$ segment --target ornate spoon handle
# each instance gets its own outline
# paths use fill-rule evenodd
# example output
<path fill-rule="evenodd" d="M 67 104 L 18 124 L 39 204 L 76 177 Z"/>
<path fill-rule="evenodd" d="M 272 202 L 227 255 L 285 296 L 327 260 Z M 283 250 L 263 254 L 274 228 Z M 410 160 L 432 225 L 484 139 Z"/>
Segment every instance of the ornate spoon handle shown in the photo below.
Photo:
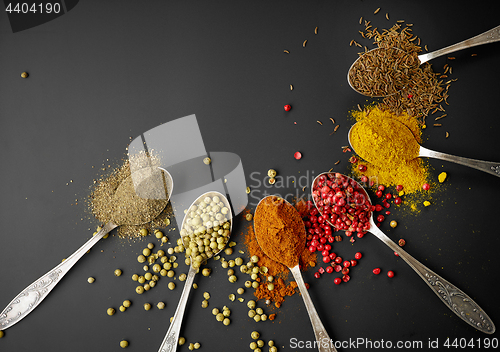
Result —
<path fill-rule="evenodd" d="M 429 269 L 418 261 L 387 237 L 375 224 L 372 219 L 370 220 L 371 228 L 369 231 L 381 240 L 400 256 L 428 285 L 436 294 L 440 298 L 442 302 L 462 319 L 469 324 L 478 330 L 488 334 L 492 334 L 496 331 L 493 323 L 486 313 L 467 295 L 458 288 L 434 272 Z"/>
<path fill-rule="evenodd" d="M 500 178 L 500 162 L 494 162 L 484 161 L 457 156 L 435 151 L 425 148 L 421 146 L 419 156 L 424 157 L 429 157 L 452 162 L 466 166 L 474 168 L 478 170 L 486 172 L 496 176 Z"/>
<path fill-rule="evenodd" d="M 418 57 L 421 63 L 423 63 L 437 57 L 461 50 L 479 45 L 495 42 L 500 40 L 500 25 L 494 28 L 476 36 L 455 44 L 426 54 L 420 55 Z"/>
<path fill-rule="evenodd" d="M 296 266 L 290 269 L 298 286 L 311 322 L 314 332 L 316 340 L 318 344 L 318 350 L 321 352 L 337 352 L 335 347 L 320 319 L 312 301 L 305 285 L 298 264 Z"/>
<path fill-rule="evenodd" d="M 175 352 L 177 349 L 179 336 L 185 310 L 190 291 L 196 274 L 196 270 L 191 266 L 190 267 L 187 278 L 185 282 L 183 290 L 176 310 L 172 321 L 164 339 L 160 347 L 159 352 Z"/>
<path fill-rule="evenodd" d="M 35 281 L 18 294 L 7 306 L 0 314 L 0 330 L 7 329 L 18 322 L 32 312 L 60 281 L 60 280 L 86 252 L 106 234 L 118 226 L 109 222 L 94 236 L 63 262 Z"/>

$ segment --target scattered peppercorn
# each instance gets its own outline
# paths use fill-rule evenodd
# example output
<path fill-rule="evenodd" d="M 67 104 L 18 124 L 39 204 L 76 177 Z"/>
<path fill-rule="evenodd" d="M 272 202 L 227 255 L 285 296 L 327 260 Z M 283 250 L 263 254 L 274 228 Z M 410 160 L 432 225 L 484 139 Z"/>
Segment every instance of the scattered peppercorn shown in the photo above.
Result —
<path fill-rule="evenodd" d="M 290 111 L 291 109 L 291 105 L 288 105 L 288 104 L 284 106 L 284 110 L 286 111 Z"/>
<path fill-rule="evenodd" d="M 378 275 L 380 274 L 381 270 L 380 268 L 376 268 L 374 269 L 373 270 L 373 274 Z"/>
<path fill-rule="evenodd" d="M 393 271 L 388 271 L 387 276 L 390 278 L 394 277 L 394 275 L 395 275 Z"/>

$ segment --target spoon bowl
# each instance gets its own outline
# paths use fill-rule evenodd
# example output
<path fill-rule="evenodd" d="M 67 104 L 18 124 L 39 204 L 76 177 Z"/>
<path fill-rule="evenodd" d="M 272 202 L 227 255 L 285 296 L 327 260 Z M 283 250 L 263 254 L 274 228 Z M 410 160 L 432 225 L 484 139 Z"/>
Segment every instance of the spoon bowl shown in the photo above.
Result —
<path fill-rule="evenodd" d="M 233 221 L 233 213 L 228 199 L 222 194 L 216 191 L 209 191 L 198 197 L 187 209 L 186 215 L 182 221 L 181 230 L 181 236 L 186 250 L 190 247 L 185 237 L 189 238 L 190 230 L 194 230 L 190 233 L 196 233 L 196 226 L 198 226 L 198 220 L 192 225 L 193 219 L 190 215 L 191 212 L 195 212 L 200 209 L 200 204 L 208 204 L 212 202 L 217 203 L 221 210 L 219 214 L 225 215 L 225 223 L 229 221 L 229 233 L 217 234 L 225 238 L 224 246 L 219 247 L 209 256 L 205 260 L 215 256 L 223 250 L 229 241 L 229 237 L 232 231 Z M 177 349 L 179 336 L 182 324 L 184 314 L 189 295 L 197 270 L 193 264 L 196 259 L 191 255 L 191 263 L 181 296 L 177 308 L 165 337 L 160 346 L 159 352 L 175 352 Z M 224 208 L 227 209 L 227 213 L 223 214 Z M 214 225 L 213 229 L 217 228 Z M 208 234 L 208 225 L 207 232 Z"/>
<path fill-rule="evenodd" d="M 140 225 L 149 222 L 158 216 L 167 205 L 173 190 L 173 181 L 171 176 L 168 171 L 162 169 L 162 182 L 160 183 L 164 188 L 158 191 L 164 198 L 155 202 L 150 202 L 149 206 L 156 202 L 154 207 L 149 207 L 151 213 L 147 214 L 141 209 L 136 209 L 140 214 L 135 222 L 129 223 L 127 216 L 133 216 L 138 214 L 132 214 L 133 209 L 128 205 L 124 208 L 115 205 L 116 210 L 113 215 L 112 220 L 105 224 L 100 231 L 96 234 L 64 261 L 48 272 L 36 280 L 17 295 L 0 314 L 0 330 L 5 330 L 20 321 L 36 308 L 48 295 L 60 281 L 63 276 L 71 269 L 82 256 L 86 253 L 104 236 L 115 228 L 121 225 Z M 130 175 L 118 186 L 115 196 L 120 197 L 120 204 L 125 200 L 123 197 L 127 196 L 136 201 L 140 198 L 133 192 L 132 175 Z M 147 203 L 150 200 L 143 200 Z M 120 211 L 124 212 L 122 215 Z"/>
<path fill-rule="evenodd" d="M 264 253 L 272 259 L 283 264 L 289 268 L 297 284 L 307 310 L 314 332 L 316 341 L 318 342 L 318 350 L 322 352 L 333 351 L 337 351 L 319 317 L 306 287 L 299 267 L 298 258 L 296 263 L 292 268 L 289 263 L 284 261 L 282 256 L 279 255 L 281 250 L 291 250 L 281 242 L 283 248 L 273 248 L 273 252 L 266 251 L 264 248 L 268 248 L 268 246 L 262 246 L 263 242 L 268 245 L 266 235 L 270 234 L 267 229 L 255 227 L 255 221 L 261 217 L 266 212 L 266 208 L 274 206 L 279 207 L 287 207 L 292 219 L 289 220 L 299 225 L 299 230 L 304 240 L 299 243 L 297 247 L 293 249 L 299 257 L 305 246 L 306 232 L 304 224 L 297 210 L 285 199 L 272 196 L 262 198 L 256 208 L 254 216 L 254 226 L 256 238 Z M 273 233 L 277 230 L 273 228 Z"/>
<path fill-rule="evenodd" d="M 392 130 L 384 131 L 384 134 L 378 133 L 379 140 L 373 142 L 370 148 L 378 152 L 368 155 L 365 150 L 357 145 L 356 140 L 360 140 L 361 136 L 357 134 L 356 130 L 368 122 L 362 120 L 353 125 L 348 132 L 348 140 L 350 145 L 357 154 L 366 161 L 379 166 L 384 166 L 389 157 L 401 162 L 402 163 L 409 161 L 404 159 L 404 156 L 409 154 L 414 156 L 410 160 L 419 157 L 428 157 L 452 162 L 466 166 L 500 177 L 500 162 L 493 162 L 467 158 L 431 150 L 419 145 L 412 132 L 406 125 L 394 119 L 390 119 Z M 405 141 L 405 152 L 400 154 L 395 151 L 387 151 L 386 147 L 392 135 L 396 134 L 400 135 L 401 139 Z M 372 156 L 376 154 L 376 159 Z M 388 120 L 388 118 L 377 118 L 384 119 Z"/>
<path fill-rule="evenodd" d="M 311 188 L 314 203 L 319 212 L 327 221 L 330 225 L 340 230 L 350 230 L 354 227 L 372 233 L 408 264 L 427 284 L 443 303 L 462 319 L 481 332 L 491 334 L 495 333 L 495 326 L 488 316 L 473 300 L 462 291 L 422 264 L 405 251 L 382 232 L 376 225 L 373 218 L 373 212 L 374 208 L 366 191 L 358 182 L 348 176 L 338 173 L 326 172 L 318 175 L 313 181 Z"/>
<path fill-rule="evenodd" d="M 393 75 L 390 71 L 391 67 L 383 68 L 384 72 L 384 76 L 389 77 L 397 77 L 393 84 L 389 81 L 387 91 L 379 89 L 375 84 L 382 84 L 379 82 L 366 80 L 367 86 L 361 85 L 350 81 L 356 77 L 355 69 L 358 68 L 361 70 L 360 74 L 370 75 L 371 71 L 377 68 L 367 68 L 362 62 L 371 57 L 376 58 L 389 58 L 389 62 L 392 62 L 391 57 L 393 55 L 405 56 L 405 54 L 402 50 L 393 47 L 391 48 L 376 48 L 366 52 L 357 59 L 350 67 L 347 77 L 349 85 L 357 92 L 366 96 L 375 97 L 383 97 L 398 93 L 401 90 L 406 86 L 408 79 L 397 75 Z M 426 54 L 418 55 L 418 59 L 417 66 L 437 57 L 475 46 L 500 41 L 500 25 L 494 28 L 476 36 L 458 43 Z M 376 94 L 370 94 L 367 92 L 380 92 Z M 382 69 L 379 65 L 377 69 Z M 371 62 L 369 59 L 365 61 Z M 389 53 L 385 52 L 393 51 Z"/>

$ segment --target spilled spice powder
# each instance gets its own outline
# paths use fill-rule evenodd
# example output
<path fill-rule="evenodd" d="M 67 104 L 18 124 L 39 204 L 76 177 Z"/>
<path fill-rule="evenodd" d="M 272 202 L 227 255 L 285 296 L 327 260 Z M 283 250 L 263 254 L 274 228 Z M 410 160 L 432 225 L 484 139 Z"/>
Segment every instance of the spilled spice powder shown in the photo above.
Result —
<path fill-rule="evenodd" d="M 395 114 L 387 109 L 383 110 L 380 106 L 368 107 L 362 111 L 352 110 L 352 116 L 358 121 L 364 121 L 365 125 L 371 127 L 359 130 L 352 142 L 356 151 L 371 154 L 377 149 L 380 154 L 386 161 L 375 165 L 366 161 L 353 163 L 352 172 L 359 176 L 366 176 L 375 183 L 390 186 L 402 185 L 406 194 L 421 191 L 422 184 L 428 183 L 430 167 L 428 161 L 421 158 L 415 158 L 418 154 L 418 145 L 412 149 L 408 149 L 408 141 L 398 134 L 398 129 L 395 130 L 390 122 L 396 120 L 408 127 L 417 143 L 422 143 L 421 130 L 418 122 L 415 117 L 409 115 L 405 112 Z M 383 138 L 386 144 L 375 148 L 378 139 L 384 136 L 388 138 Z M 367 165 L 366 170 L 361 172 L 358 164 Z M 408 159 L 401 163 L 401 158 Z"/>
<path fill-rule="evenodd" d="M 171 213 L 171 207 L 166 208 L 167 202 L 165 199 L 144 199 L 139 197 L 135 194 L 134 187 L 131 180 L 130 162 L 127 158 L 122 165 L 114 169 L 108 174 L 103 176 L 96 182 L 88 200 L 88 205 L 91 212 L 99 222 L 105 223 L 112 221 L 119 225 L 116 233 L 121 237 L 140 237 L 140 229 L 144 228 L 149 231 L 154 227 L 159 227 L 164 225 L 164 221 Z M 157 164 L 158 160 L 148 155 L 141 155 L 134 159 L 134 166 L 141 166 L 141 158 L 144 158 L 144 166 L 151 166 L 151 161 Z"/>

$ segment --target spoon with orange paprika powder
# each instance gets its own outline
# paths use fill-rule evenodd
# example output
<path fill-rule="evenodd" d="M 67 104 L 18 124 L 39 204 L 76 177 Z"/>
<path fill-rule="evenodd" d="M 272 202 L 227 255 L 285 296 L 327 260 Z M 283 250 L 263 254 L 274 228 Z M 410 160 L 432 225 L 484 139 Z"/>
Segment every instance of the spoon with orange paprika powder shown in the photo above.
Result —
<path fill-rule="evenodd" d="M 289 268 L 297 284 L 309 315 L 318 346 L 319 352 L 336 351 L 334 345 L 321 321 L 309 295 L 301 274 L 299 266 L 299 258 L 304 249 L 306 240 L 306 233 L 303 221 L 296 209 L 290 203 L 283 199 L 275 196 L 269 196 L 262 199 L 257 206 L 254 216 L 254 223 L 256 239 L 265 254 L 269 257 L 277 262 L 281 263 Z"/>

